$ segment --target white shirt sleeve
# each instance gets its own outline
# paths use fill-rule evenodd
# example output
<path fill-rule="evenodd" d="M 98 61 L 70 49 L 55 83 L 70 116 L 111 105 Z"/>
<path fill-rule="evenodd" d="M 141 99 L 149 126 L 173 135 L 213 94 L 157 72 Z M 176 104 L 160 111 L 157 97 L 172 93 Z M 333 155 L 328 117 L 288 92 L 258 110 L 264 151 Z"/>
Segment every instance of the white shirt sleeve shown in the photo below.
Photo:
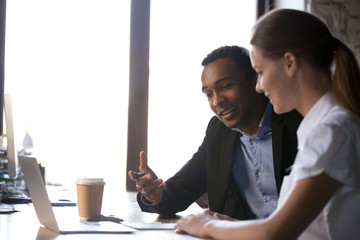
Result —
<path fill-rule="evenodd" d="M 357 168 L 356 159 L 357 158 L 356 151 L 356 139 L 352 139 L 353 133 L 349 134 L 349 129 L 337 124 L 324 123 L 317 126 L 310 134 L 299 148 L 299 150 L 294 167 L 295 177 L 295 181 L 306 178 L 312 177 L 320 174 L 324 172 L 330 177 L 338 181 L 344 185 L 344 187 L 349 187 L 353 189 L 356 183 L 356 171 L 353 170 Z"/>

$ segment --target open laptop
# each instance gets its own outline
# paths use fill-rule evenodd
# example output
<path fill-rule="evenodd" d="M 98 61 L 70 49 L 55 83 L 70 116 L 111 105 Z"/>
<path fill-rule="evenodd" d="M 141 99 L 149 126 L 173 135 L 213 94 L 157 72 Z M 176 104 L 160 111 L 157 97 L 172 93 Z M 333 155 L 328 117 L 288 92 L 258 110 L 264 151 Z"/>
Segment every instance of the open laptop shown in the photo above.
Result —
<path fill-rule="evenodd" d="M 85 233 L 131 233 L 137 230 L 117 223 L 109 222 L 82 222 L 78 219 L 63 219 L 67 221 L 58 223 L 52 208 L 40 170 L 37 160 L 35 158 L 27 156 L 19 156 L 18 158 L 33 205 L 40 223 L 46 228 L 55 232 L 62 234 Z"/>

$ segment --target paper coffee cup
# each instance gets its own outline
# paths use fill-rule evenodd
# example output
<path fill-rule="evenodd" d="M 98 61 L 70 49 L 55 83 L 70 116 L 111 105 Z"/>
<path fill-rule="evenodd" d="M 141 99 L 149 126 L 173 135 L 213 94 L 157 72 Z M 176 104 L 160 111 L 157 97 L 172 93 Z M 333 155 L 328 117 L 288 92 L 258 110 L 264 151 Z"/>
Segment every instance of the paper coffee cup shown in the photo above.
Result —
<path fill-rule="evenodd" d="M 105 183 L 103 178 L 78 178 L 76 183 L 77 187 L 78 211 L 80 220 L 85 221 L 89 218 L 101 214 L 102 201 L 103 197 L 103 192 Z"/>

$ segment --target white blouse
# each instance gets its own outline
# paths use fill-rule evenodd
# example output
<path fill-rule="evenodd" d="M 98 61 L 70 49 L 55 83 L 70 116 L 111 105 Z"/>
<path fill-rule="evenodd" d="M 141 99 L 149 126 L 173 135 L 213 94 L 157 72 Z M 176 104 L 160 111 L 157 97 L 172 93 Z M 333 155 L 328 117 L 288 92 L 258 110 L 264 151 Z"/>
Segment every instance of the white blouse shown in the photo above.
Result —
<path fill-rule="evenodd" d="M 297 132 L 298 138 L 298 151 L 293 168 L 289 176 L 285 177 L 281 188 L 278 206 L 279 209 L 286 200 L 297 181 L 306 178 L 313 177 L 325 172 L 330 177 L 343 184 L 326 205 L 322 211 L 301 235 L 299 239 L 309 240 L 316 239 L 344 239 L 349 240 L 356 239 L 360 239 L 360 119 L 334 103 L 330 92 L 323 96 L 313 107 L 305 117 L 299 127 Z"/>

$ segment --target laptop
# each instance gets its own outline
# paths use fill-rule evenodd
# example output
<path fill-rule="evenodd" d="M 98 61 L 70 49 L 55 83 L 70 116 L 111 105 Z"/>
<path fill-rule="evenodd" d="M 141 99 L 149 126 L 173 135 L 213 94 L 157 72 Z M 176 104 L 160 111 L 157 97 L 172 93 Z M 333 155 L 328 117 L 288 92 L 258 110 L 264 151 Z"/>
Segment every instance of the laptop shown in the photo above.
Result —
<path fill-rule="evenodd" d="M 25 182 L 38 218 L 39 222 L 46 228 L 60 234 L 89 233 L 131 233 L 136 231 L 136 230 L 121 224 L 112 222 L 82 222 L 78 219 L 72 219 L 68 217 L 59 222 L 56 220 L 54 212 L 45 187 L 37 160 L 33 157 L 25 156 L 19 156 L 18 158 L 25 180 Z"/>

